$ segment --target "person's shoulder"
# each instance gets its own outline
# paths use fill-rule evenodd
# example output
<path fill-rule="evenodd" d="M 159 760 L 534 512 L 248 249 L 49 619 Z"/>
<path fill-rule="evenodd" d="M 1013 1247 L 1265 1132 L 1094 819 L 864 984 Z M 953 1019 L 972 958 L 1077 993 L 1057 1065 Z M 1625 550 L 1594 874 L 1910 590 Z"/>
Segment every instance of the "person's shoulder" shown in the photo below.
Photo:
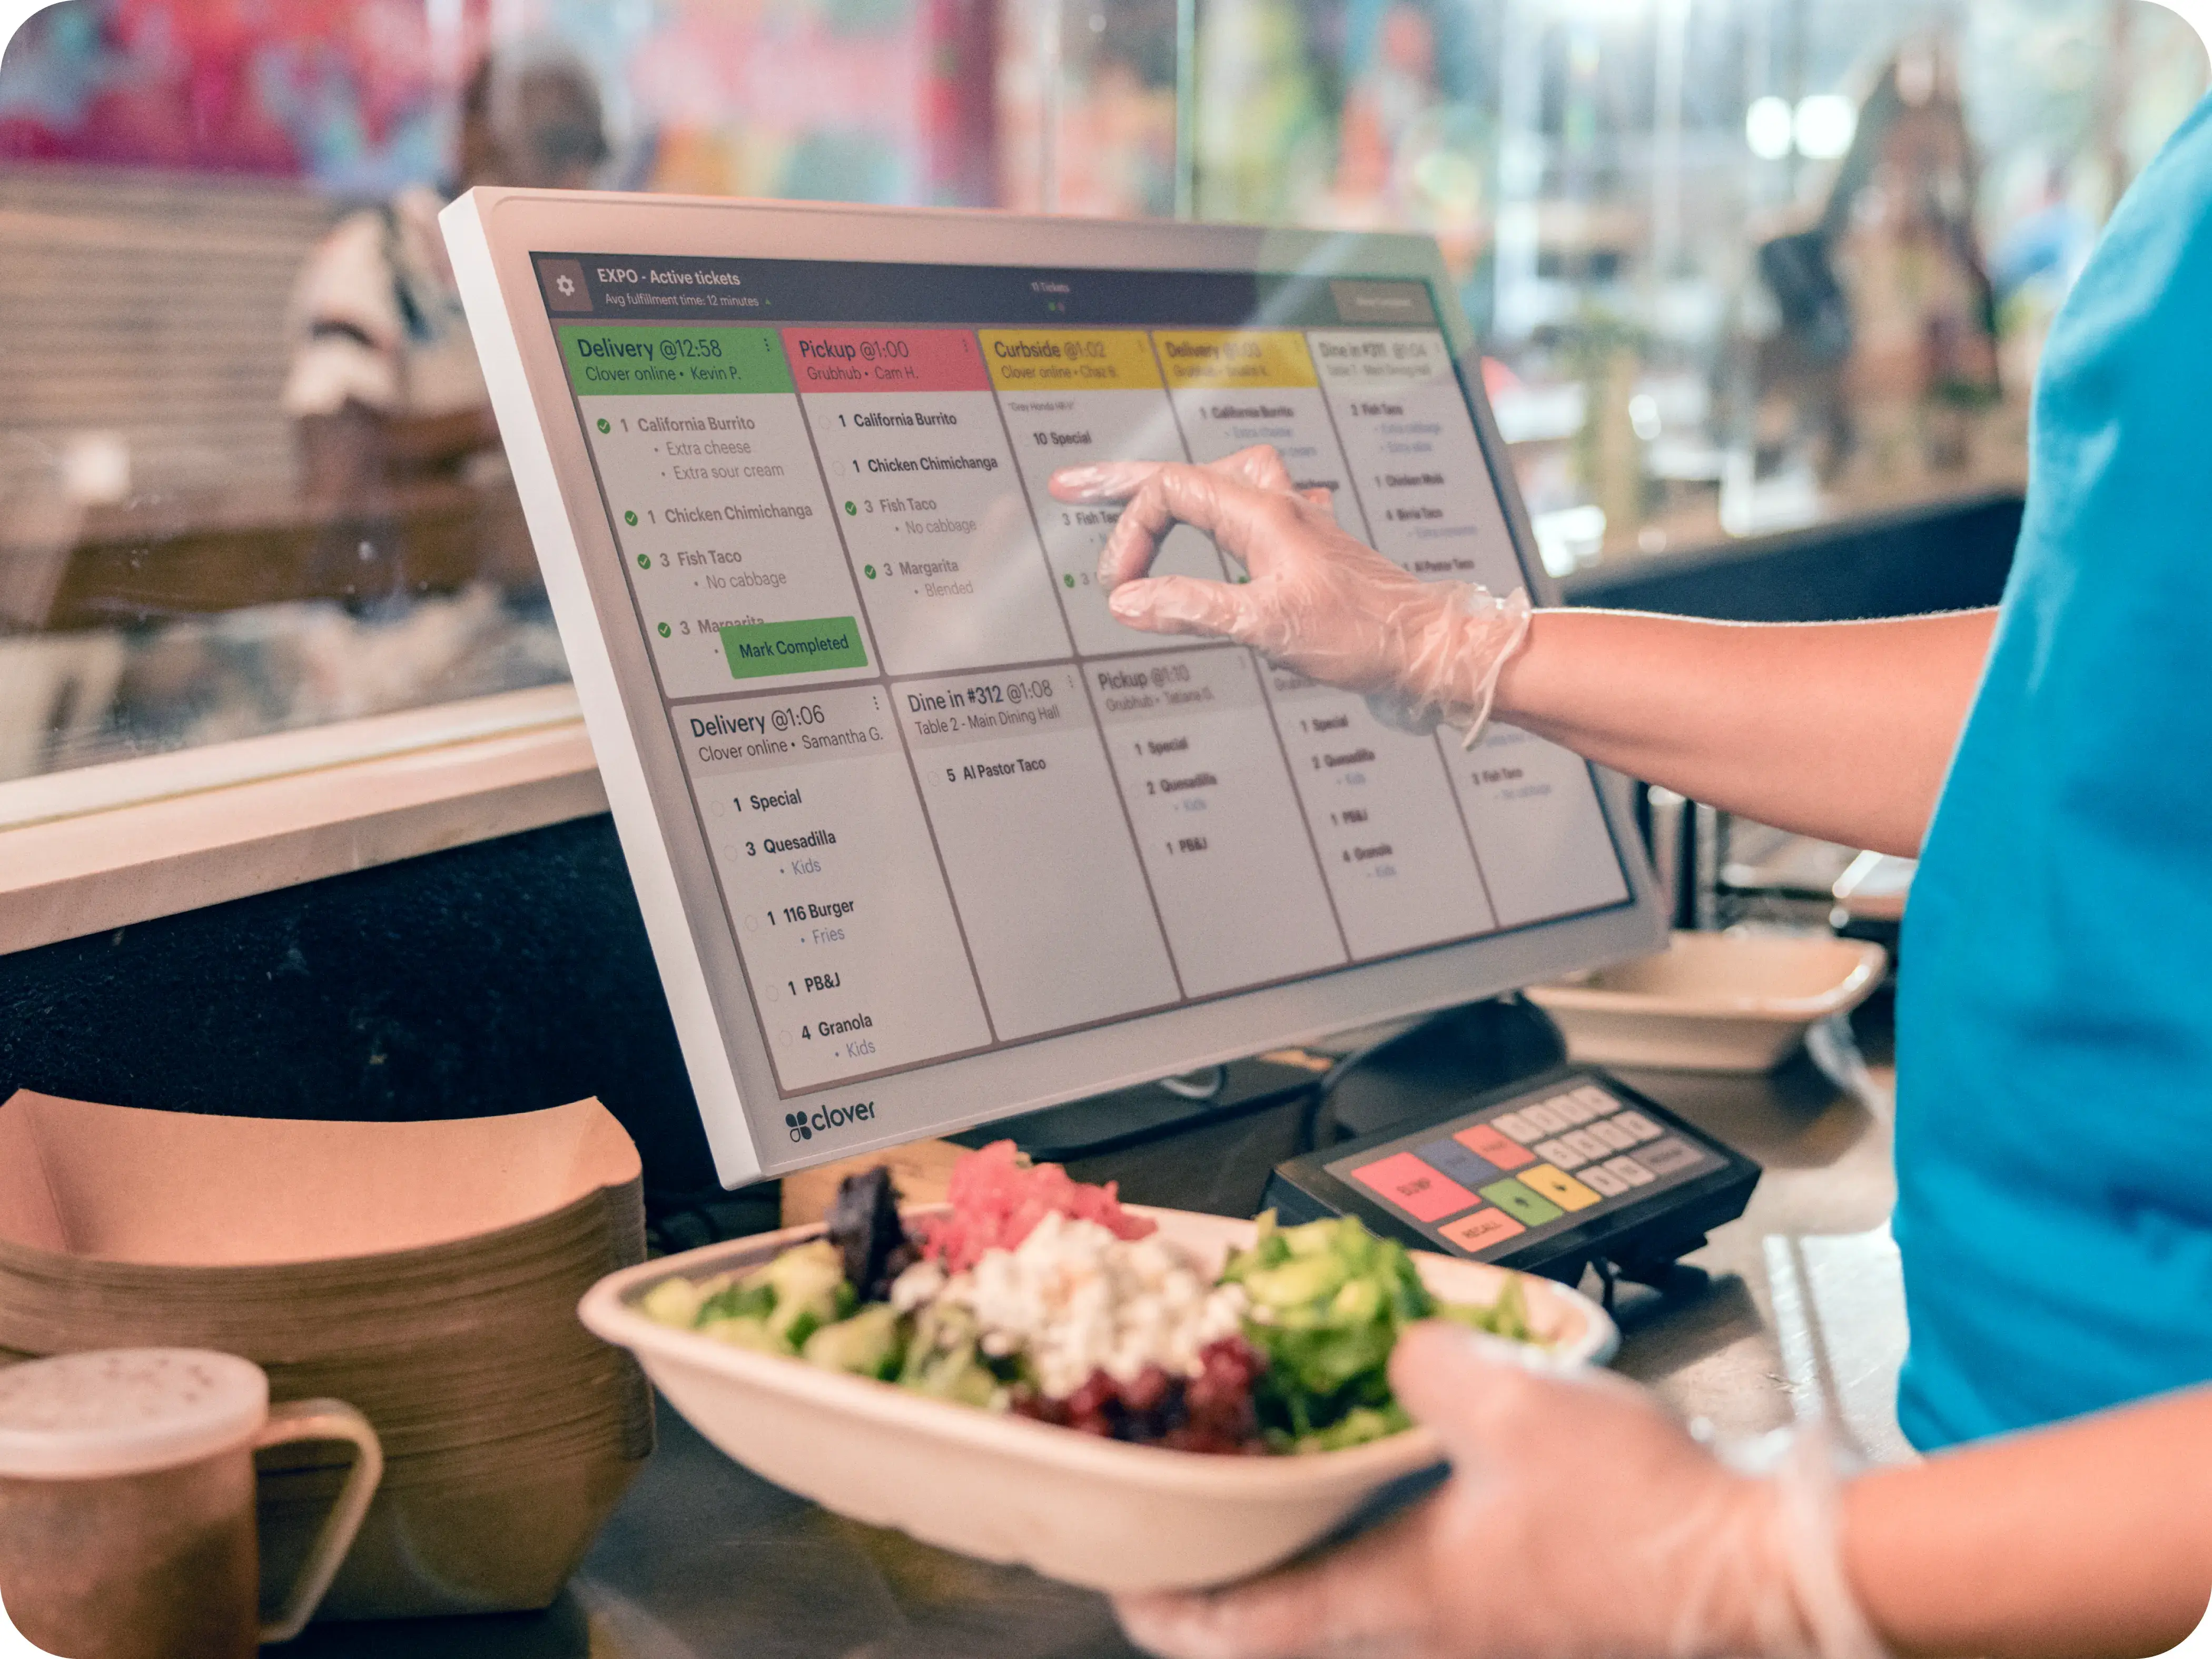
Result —
<path fill-rule="evenodd" d="M 2200 359 L 2197 348 L 2212 349 L 2212 312 L 2202 301 L 2212 278 L 2212 98 L 2208 98 L 2183 123 L 2120 200 L 2067 301 L 2046 352 L 2046 370 L 2127 357 L 2155 376 L 2157 360 L 2178 368 L 2177 356 L 2186 358 L 2192 375 Z"/>
<path fill-rule="evenodd" d="M 2177 264 L 2212 259 L 2212 96 L 2208 96 L 2179 126 L 2118 202 L 2106 231 L 2106 239 L 2118 253 L 2135 262 L 2151 261 L 2161 280 Z"/>
<path fill-rule="evenodd" d="M 2178 177 L 2192 173 L 2200 179 L 2212 172 L 2212 93 L 2208 93 L 2178 125 L 2143 173 L 2144 179 L 2166 171 Z"/>

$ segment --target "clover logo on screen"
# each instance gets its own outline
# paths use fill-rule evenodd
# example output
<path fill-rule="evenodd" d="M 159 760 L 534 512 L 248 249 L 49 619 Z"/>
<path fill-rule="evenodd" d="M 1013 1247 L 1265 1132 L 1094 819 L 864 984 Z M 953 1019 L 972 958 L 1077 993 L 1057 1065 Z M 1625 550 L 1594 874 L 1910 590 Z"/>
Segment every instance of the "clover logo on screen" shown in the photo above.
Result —
<path fill-rule="evenodd" d="M 803 1112 L 792 1112 L 787 1114 L 785 1121 L 789 1130 L 791 1140 L 800 1141 L 811 1139 L 812 1132 L 809 1126 L 806 1114 Z"/>

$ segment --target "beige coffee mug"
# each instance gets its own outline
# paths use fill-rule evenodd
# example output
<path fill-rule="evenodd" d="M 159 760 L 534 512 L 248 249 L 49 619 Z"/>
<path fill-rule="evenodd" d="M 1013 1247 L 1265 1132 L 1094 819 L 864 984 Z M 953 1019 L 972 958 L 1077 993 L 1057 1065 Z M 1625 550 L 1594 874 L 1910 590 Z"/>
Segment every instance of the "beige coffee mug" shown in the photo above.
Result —
<path fill-rule="evenodd" d="M 380 1443 L 368 1420 L 349 1404 L 324 1399 L 270 1407 L 266 1374 L 242 1358 L 190 1349 L 94 1351 L 0 1369 L 0 1605 L 26 1639 L 63 1659 L 163 1659 L 185 1654 L 212 1659 L 251 1659 L 257 1644 L 295 1638 L 312 1617 L 356 1534 L 383 1473 Z M 261 1623 L 253 1451 L 295 1441 L 347 1441 L 358 1449 L 349 1477 L 276 1620 Z"/>

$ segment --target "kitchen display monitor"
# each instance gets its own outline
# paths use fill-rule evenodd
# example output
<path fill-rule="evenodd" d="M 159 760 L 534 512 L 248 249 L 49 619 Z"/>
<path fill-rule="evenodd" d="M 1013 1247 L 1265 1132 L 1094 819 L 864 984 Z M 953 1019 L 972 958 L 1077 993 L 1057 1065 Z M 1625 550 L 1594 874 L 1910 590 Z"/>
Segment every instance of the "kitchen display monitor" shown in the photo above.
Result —
<path fill-rule="evenodd" d="M 1340 524 L 1416 574 L 1547 595 L 1432 244 L 1405 238 L 1311 239 L 1232 230 L 477 191 L 446 215 L 458 275 L 720 1174 L 730 1184 L 1393 1016 L 1460 1001 L 1656 945 L 1661 925 L 1610 785 L 1575 756 L 1505 726 L 1475 747 L 1385 725 L 1359 697 L 1309 682 L 1233 645 L 1139 633 L 1114 620 L 1094 572 L 1117 509 L 1053 500 L 1054 470 L 1105 459 L 1207 460 L 1271 443 L 1302 487 L 1329 489 Z M 1231 581 L 1242 573 L 1200 533 L 1182 526 L 1165 539 L 1157 569 Z"/>

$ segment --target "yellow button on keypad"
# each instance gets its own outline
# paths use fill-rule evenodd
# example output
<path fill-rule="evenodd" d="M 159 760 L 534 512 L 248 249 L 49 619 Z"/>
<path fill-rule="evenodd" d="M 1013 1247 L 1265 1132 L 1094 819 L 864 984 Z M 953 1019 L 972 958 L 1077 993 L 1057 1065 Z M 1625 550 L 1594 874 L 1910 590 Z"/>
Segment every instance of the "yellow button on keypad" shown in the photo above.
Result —
<path fill-rule="evenodd" d="M 1518 1172 L 1517 1179 L 1567 1212 L 1578 1211 L 1601 1202 L 1601 1195 L 1580 1181 L 1548 1164 L 1540 1164 Z"/>

